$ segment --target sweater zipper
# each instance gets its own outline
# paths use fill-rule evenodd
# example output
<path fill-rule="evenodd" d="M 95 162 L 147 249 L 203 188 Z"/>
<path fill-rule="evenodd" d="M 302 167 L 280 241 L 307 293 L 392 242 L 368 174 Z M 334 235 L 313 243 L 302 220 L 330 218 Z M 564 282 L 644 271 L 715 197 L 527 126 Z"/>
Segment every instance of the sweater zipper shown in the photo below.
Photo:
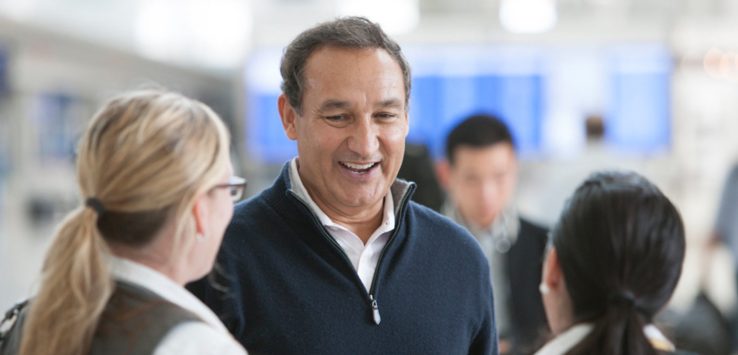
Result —
<path fill-rule="evenodd" d="M 372 309 L 372 313 L 373 319 L 376 325 L 379 325 L 381 321 L 381 316 L 379 312 L 378 304 L 376 300 L 372 294 L 370 292 L 369 297 Z"/>
<path fill-rule="evenodd" d="M 405 212 L 408 196 L 410 195 L 409 191 L 405 193 L 400 202 L 400 212 L 397 217 L 397 222 L 394 230 L 387 243 L 380 254 L 375 270 L 374 276 L 368 292 L 359 278 L 360 287 L 367 294 L 370 306 L 372 310 L 372 318 L 375 324 L 379 325 L 381 321 L 381 316 L 378 305 L 376 294 L 377 281 L 379 274 L 378 272 L 383 259 L 388 249 L 398 233 L 401 221 Z M 312 212 L 307 204 L 298 196 L 292 190 L 287 190 L 308 212 L 314 224 L 318 226 L 321 234 L 329 243 L 342 257 L 347 264 L 353 269 L 353 265 L 345 252 L 333 237 L 331 237 L 318 218 Z M 356 276 L 358 279 L 358 272 Z"/>
<path fill-rule="evenodd" d="M 377 281 L 380 276 L 380 267 L 387 251 L 396 238 L 396 236 L 399 232 L 401 222 L 402 222 L 405 211 L 408 198 L 410 194 L 408 190 L 404 195 L 400 201 L 400 209 L 396 219 L 397 221 L 395 228 L 387 243 L 382 250 L 379 257 L 375 270 L 374 276 L 371 283 L 369 293 L 369 299 L 372 310 L 373 319 L 375 324 L 379 325 L 381 321 L 381 317 L 378 305 L 377 296 Z"/>

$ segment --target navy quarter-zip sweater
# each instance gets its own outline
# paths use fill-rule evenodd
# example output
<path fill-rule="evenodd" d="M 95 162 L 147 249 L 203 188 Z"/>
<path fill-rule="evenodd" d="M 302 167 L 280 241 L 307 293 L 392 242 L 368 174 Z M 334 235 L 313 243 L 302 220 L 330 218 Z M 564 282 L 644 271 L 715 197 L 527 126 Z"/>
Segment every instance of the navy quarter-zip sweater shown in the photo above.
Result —
<path fill-rule="evenodd" d="M 498 354 L 488 264 L 478 244 L 468 232 L 450 220 L 410 200 L 415 184 L 398 180 L 391 186 L 396 208 L 396 226 L 379 259 L 371 289 L 367 291 L 346 255 L 303 201 L 290 190 L 288 163 L 273 186 L 237 206 L 220 250 L 212 278 L 206 278 L 190 285 L 189 289 L 214 310 L 233 334 L 251 354 L 425 354 Z"/>

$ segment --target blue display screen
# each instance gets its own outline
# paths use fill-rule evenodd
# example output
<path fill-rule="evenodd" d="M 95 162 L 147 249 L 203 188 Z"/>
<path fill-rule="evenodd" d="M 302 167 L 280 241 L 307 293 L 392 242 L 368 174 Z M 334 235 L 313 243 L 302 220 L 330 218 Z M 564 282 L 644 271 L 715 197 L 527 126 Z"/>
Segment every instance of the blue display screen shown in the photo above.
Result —
<path fill-rule="evenodd" d="M 522 157 L 542 153 L 554 155 L 563 148 L 584 149 L 584 120 L 588 114 L 600 114 L 605 118 L 607 143 L 619 150 L 638 153 L 660 152 L 669 148 L 671 131 L 670 88 L 672 66 L 671 53 L 658 43 L 624 46 L 580 49 L 560 48 L 455 47 L 450 50 L 436 47 L 412 47 L 406 52 L 413 71 L 408 142 L 427 144 L 435 158 L 442 158 L 445 138 L 451 128 L 462 119 L 470 114 L 487 113 L 497 115 L 509 125 Z M 284 135 L 277 108 L 280 79 L 278 69 L 281 50 L 271 49 L 256 54 L 248 64 L 245 78 L 247 97 L 246 123 L 247 153 L 257 160 L 269 163 L 281 163 L 296 155 L 296 145 Z"/>
<path fill-rule="evenodd" d="M 502 75 L 454 76 L 437 76 L 417 77 L 413 80 L 413 89 L 411 103 L 411 128 L 407 139 L 414 143 L 426 144 L 436 157 L 442 156 L 446 135 L 460 120 L 472 114 L 483 113 L 493 114 L 501 118 L 509 125 L 517 143 L 517 148 L 523 153 L 539 150 L 542 106 L 542 79 L 540 75 Z"/>
<path fill-rule="evenodd" d="M 627 47 L 615 51 L 611 54 L 610 77 L 610 90 L 611 104 L 606 114 L 608 131 L 606 131 L 608 143 L 623 151 L 637 153 L 641 152 L 648 153 L 663 151 L 669 148 L 671 140 L 671 95 L 670 95 L 672 60 L 669 53 L 657 48 Z"/>

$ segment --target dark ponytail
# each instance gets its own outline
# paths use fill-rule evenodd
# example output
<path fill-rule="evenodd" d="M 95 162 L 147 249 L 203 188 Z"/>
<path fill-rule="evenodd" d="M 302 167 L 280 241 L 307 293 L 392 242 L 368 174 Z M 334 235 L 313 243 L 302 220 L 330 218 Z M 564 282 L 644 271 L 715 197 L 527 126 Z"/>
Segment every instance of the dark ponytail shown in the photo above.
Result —
<path fill-rule="evenodd" d="M 643 329 L 648 323 L 643 315 L 631 309 L 622 309 L 611 307 L 606 310 L 605 314 L 594 321 L 594 327 L 587 337 L 568 353 L 570 355 L 583 354 L 622 354 L 645 355 L 654 355 L 659 354 L 650 344 L 644 333 Z"/>
<path fill-rule="evenodd" d="M 668 302 L 680 276 L 685 250 L 684 228 L 678 211 L 662 192 L 646 179 L 634 173 L 607 172 L 594 174 L 581 185 L 569 201 L 553 233 L 553 243 L 557 251 L 569 294 L 572 300 L 575 323 L 587 322 L 593 325 L 593 331 L 568 354 L 637 355 L 659 354 L 644 334 L 644 327 L 650 323 L 654 315 Z"/>

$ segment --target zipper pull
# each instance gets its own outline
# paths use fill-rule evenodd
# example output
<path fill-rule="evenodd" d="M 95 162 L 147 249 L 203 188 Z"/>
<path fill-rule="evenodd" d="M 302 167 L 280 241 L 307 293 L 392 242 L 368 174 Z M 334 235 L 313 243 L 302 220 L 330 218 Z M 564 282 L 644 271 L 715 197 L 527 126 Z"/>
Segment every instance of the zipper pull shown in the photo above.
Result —
<path fill-rule="evenodd" d="M 379 325 L 381 321 L 381 317 L 380 315 L 378 306 L 377 301 L 374 297 L 374 296 L 370 294 L 369 296 L 370 296 L 371 305 L 373 313 L 373 319 L 376 325 Z"/>

